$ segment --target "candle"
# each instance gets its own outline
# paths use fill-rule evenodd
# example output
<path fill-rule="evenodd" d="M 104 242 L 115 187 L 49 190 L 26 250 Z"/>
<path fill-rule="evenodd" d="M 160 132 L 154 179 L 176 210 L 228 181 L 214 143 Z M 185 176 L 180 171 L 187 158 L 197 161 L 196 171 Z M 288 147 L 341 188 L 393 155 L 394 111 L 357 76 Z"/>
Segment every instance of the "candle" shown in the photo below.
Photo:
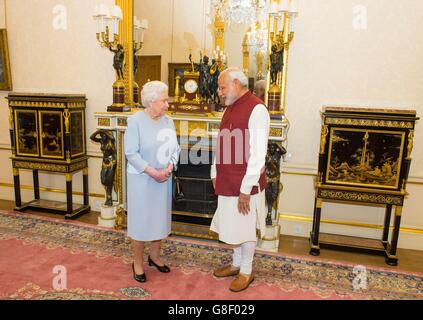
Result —
<path fill-rule="evenodd" d="M 149 24 L 148 20 L 144 19 L 142 19 L 140 25 L 141 28 L 144 29 L 148 29 L 149 25 Z"/>
<path fill-rule="evenodd" d="M 107 7 L 103 4 L 100 4 L 98 8 L 98 15 L 101 16 L 106 16 L 108 15 L 108 11 Z"/>
<path fill-rule="evenodd" d="M 103 33 L 105 32 L 105 24 L 104 17 L 102 16 L 100 16 L 100 32 Z"/>
<path fill-rule="evenodd" d="M 112 17 L 118 18 L 116 19 L 118 20 L 122 20 L 123 15 L 122 12 L 121 8 L 119 6 L 115 5 L 113 7 L 112 13 Z"/>
<path fill-rule="evenodd" d="M 290 22 L 290 32 L 295 32 L 295 18 L 293 17 L 291 17 Z"/>
<path fill-rule="evenodd" d="M 271 14 L 277 14 L 278 10 L 278 4 L 275 2 L 271 2 L 269 10 L 270 15 Z"/>
<path fill-rule="evenodd" d="M 109 15 L 109 11 L 107 7 L 103 4 L 101 4 L 100 7 L 101 24 L 101 28 L 102 32 L 105 32 L 106 30 L 106 26 L 108 25 L 107 20 Z"/>
<path fill-rule="evenodd" d="M 289 10 L 289 0 L 280 0 L 279 11 L 280 12 L 288 12 Z"/>
<path fill-rule="evenodd" d="M 93 17 L 97 17 L 99 14 L 99 5 L 95 5 L 95 7 Z"/>
<path fill-rule="evenodd" d="M 99 10 L 99 6 L 97 5 L 95 6 L 94 15 L 93 15 L 95 22 L 96 20 L 96 33 L 100 33 L 101 32 L 100 25 Z"/>
<path fill-rule="evenodd" d="M 299 3 L 298 5 L 298 0 L 291 0 L 289 11 L 292 14 L 298 14 L 299 10 L 298 9 Z"/>

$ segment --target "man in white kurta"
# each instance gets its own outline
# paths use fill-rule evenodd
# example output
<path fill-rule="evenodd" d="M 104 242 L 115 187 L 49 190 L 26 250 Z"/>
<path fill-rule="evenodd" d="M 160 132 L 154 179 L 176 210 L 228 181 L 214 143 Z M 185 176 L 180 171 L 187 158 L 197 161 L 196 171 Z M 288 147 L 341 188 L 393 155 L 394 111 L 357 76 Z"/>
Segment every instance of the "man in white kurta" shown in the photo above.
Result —
<path fill-rule="evenodd" d="M 245 147 L 248 154 L 245 165 L 246 169 L 237 192 L 229 190 L 226 186 L 238 169 L 235 164 L 234 170 L 219 170 L 219 163 L 216 164 L 216 157 L 211 168 L 211 176 L 218 198 L 218 206 L 211 224 L 211 230 L 219 234 L 219 240 L 235 246 L 232 264 L 215 270 L 214 275 L 220 277 L 237 276 L 230 286 L 230 290 L 235 292 L 245 290 L 253 280 L 252 264 L 256 245 L 256 228 L 260 230 L 260 235 L 265 236 L 265 188 L 264 173 L 270 122 L 269 114 L 266 107 L 257 99 L 253 98 L 247 87 L 248 79 L 238 68 L 229 68 L 221 73 L 219 80 L 219 95 L 228 107 L 222 119 L 220 134 L 228 128 L 233 133 L 233 123 L 237 123 L 236 119 L 240 117 L 246 117 L 245 125 L 248 132 Z M 224 146 L 223 149 L 216 150 L 216 155 L 219 151 L 223 153 L 233 153 Z M 246 114 L 242 116 L 243 110 L 248 110 Z M 238 187 L 239 183 L 233 184 Z M 237 124 L 242 126 L 242 122 Z M 252 193 L 254 187 L 256 191 Z"/>

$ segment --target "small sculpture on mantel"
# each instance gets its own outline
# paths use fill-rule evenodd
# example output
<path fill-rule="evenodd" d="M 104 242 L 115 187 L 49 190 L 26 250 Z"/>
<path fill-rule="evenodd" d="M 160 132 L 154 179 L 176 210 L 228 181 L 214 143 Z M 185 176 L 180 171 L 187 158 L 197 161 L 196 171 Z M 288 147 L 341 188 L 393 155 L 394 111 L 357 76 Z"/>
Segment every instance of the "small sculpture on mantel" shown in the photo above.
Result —
<path fill-rule="evenodd" d="M 279 193 L 281 192 L 283 187 L 280 181 L 280 161 L 282 156 L 286 153 L 286 149 L 275 142 L 268 143 L 268 152 L 267 152 L 265 165 L 266 171 L 266 185 L 265 194 L 268 211 L 266 218 L 266 225 L 271 226 L 272 224 L 272 209 L 275 209 L 275 215 L 277 215 L 277 209 L 278 205 L 277 202 Z"/>
<path fill-rule="evenodd" d="M 200 63 L 197 66 L 197 70 L 200 74 L 200 79 L 199 92 L 201 97 L 205 103 L 210 103 L 211 97 L 212 96 L 210 88 L 211 78 L 210 70 L 211 66 L 209 64 L 209 57 L 205 55 L 205 56 L 201 58 L 200 59 Z M 200 54 L 200 58 L 201 57 L 201 52 Z"/>
<path fill-rule="evenodd" d="M 98 142 L 101 144 L 101 150 L 103 154 L 103 159 L 101 172 L 100 176 L 102 185 L 105 187 L 106 193 L 106 200 L 104 205 L 109 206 L 113 206 L 112 194 L 115 176 L 117 162 L 116 151 L 116 145 L 114 136 L 112 131 L 108 130 L 99 129 L 93 133 L 90 137 L 91 141 Z"/>

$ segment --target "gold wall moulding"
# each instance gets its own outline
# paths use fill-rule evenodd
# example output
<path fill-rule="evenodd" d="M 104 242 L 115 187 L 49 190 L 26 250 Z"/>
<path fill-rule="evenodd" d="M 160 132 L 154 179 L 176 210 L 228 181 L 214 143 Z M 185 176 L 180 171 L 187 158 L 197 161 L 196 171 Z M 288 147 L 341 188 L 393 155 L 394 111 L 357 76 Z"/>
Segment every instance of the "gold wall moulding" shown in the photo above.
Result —
<path fill-rule="evenodd" d="M 304 176 L 317 177 L 317 173 L 302 172 L 298 171 L 283 171 L 280 173 L 287 175 L 295 175 Z M 411 180 L 407 181 L 407 185 L 423 185 L 423 182 L 415 181 L 409 181 Z"/>
<path fill-rule="evenodd" d="M 62 189 L 58 189 L 45 187 L 40 187 L 39 190 L 45 192 L 57 193 L 66 194 L 66 190 Z M 89 193 L 90 198 L 91 197 L 100 198 L 104 198 L 105 196 L 104 194 L 94 193 Z M 3 187 L 14 188 L 14 184 L 12 183 L 6 183 L 0 182 L 0 187 Z M 21 189 L 30 190 L 34 190 L 33 186 L 25 185 L 21 185 Z M 84 195 L 83 192 L 75 191 L 72 192 L 73 195 L 82 196 Z"/>
<path fill-rule="evenodd" d="M 370 224 L 363 223 L 348 221 L 344 221 L 329 219 L 322 219 L 321 222 L 323 223 L 339 225 L 358 227 L 365 228 L 374 229 L 378 229 L 382 230 L 384 225 Z M 293 215 L 285 213 L 279 213 L 280 220 L 281 219 L 296 221 L 312 222 L 313 219 L 310 217 L 306 217 Z M 407 233 L 423 234 L 423 229 L 417 228 L 413 228 L 401 227 L 399 231 Z M 393 230 L 393 226 L 391 226 L 389 230 Z"/>

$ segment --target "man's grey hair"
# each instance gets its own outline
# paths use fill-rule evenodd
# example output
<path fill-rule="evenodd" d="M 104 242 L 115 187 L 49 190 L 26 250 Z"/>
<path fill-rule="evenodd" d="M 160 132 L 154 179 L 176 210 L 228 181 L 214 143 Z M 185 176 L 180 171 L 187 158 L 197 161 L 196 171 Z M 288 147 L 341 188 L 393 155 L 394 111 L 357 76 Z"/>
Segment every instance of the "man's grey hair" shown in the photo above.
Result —
<path fill-rule="evenodd" d="M 265 90 L 266 86 L 266 81 L 264 80 L 259 80 L 255 83 L 254 88 L 254 90 L 262 89 Z"/>
<path fill-rule="evenodd" d="M 231 67 L 226 69 L 221 73 L 225 73 L 227 72 L 231 81 L 238 79 L 242 86 L 247 87 L 248 87 L 248 79 L 246 75 L 244 74 L 242 70 L 236 67 Z"/>
<path fill-rule="evenodd" d="M 168 86 L 164 83 L 160 81 L 150 81 L 143 86 L 141 94 L 142 105 L 145 107 L 150 107 L 152 103 L 159 99 L 164 93 L 168 92 Z"/>

